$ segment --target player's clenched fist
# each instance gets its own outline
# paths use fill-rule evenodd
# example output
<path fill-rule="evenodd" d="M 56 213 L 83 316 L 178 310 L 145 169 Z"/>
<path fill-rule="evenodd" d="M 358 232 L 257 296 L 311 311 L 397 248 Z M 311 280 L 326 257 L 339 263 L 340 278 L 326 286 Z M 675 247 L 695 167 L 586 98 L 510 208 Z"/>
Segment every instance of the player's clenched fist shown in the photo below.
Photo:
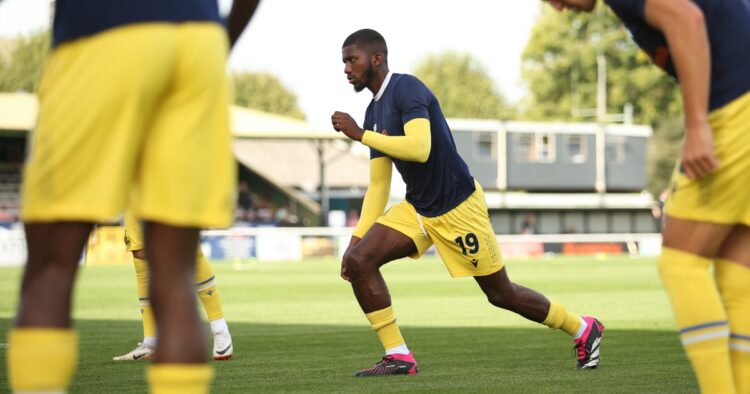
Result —
<path fill-rule="evenodd" d="M 354 119 L 347 113 L 336 111 L 331 117 L 332 125 L 334 130 L 342 132 L 348 137 L 353 140 L 357 141 L 361 141 L 364 130 L 360 128 Z"/>

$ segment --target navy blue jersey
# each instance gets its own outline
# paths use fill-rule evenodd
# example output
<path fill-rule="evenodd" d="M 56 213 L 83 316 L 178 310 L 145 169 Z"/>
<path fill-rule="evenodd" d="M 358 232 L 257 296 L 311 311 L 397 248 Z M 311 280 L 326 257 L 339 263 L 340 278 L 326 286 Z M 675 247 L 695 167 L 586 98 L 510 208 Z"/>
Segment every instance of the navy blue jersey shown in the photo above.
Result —
<path fill-rule="evenodd" d="M 703 11 L 710 43 L 711 65 L 710 97 L 709 108 L 713 110 L 721 107 L 750 90 L 750 8 L 750 0 L 691 0 Z M 676 72 L 670 56 L 666 40 L 663 34 L 645 22 L 644 9 L 646 0 L 605 0 L 623 22 L 633 36 L 635 42 L 652 58 L 655 63 L 676 78 Z"/>
<path fill-rule="evenodd" d="M 55 4 L 55 13 L 53 31 L 53 45 L 56 46 L 68 41 L 98 33 L 108 29 L 128 24 L 146 22 L 163 22 L 176 23 L 188 21 L 211 21 L 220 22 L 217 0 L 57 0 Z"/>
<path fill-rule="evenodd" d="M 423 118 L 430 120 L 431 148 L 428 160 L 424 163 L 392 159 L 406 186 L 406 200 L 413 205 L 419 214 L 428 217 L 438 216 L 456 207 L 475 191 L 474 181 L 465 163 L 458 153 L 448 125 L 435 95 L 420 81 L 412 75 L 393 73 L 380 96 L 372 100 L 366 112 L 363 128 L 392 136 L 404 136 L 404 125 L 412 119 Z M 371 159 L 386 156 L 371 148 Z"/>

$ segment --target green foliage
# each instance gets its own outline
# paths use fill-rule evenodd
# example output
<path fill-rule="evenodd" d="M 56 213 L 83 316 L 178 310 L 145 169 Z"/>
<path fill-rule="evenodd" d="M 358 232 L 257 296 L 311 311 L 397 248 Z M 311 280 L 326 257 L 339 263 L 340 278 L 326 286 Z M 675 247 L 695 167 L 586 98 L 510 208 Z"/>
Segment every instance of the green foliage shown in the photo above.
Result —
<path fill-rule="evenodd" d="M 293 92 L 286 88 L 276 76 L 268 73 L 237 73 L 233 75 L 235 104 L 246 107 L 299 119 L 305 119 L 305 115 L 299 105 L 297 96 Z"/>
<path fill-rule="evenodd" d="M 649 165 L 648 168 L 648 189 L 656 197 L 669 186 L 669 181 L 679 156 L 680 157 L 682 145 L 684 120 L 680 117 L 672 117 L 664 120 L 659 123 L 654 131 L 654 135 L 649 142 L 647 157 Z"/>
<path fill-rule="evenodd" d="M 649 190 L 657 195 L 667 182 L 670 175 L 662 169 L 666 162 L 674 162 L 675 156 L 671 149 L 659 149 L 676 143 L 675 136 L 682 133 L 682 124 L 674 119 L 681 119 L 682 109 L 679 88 L 674 79 L 656 67 L 632 40 L 620 21 L 609 8 L 601 5 L 592 14 L 567 12 L 558 13 L 544 3 L 543 9 L 532 30 L 531 37 L 523 53 L 522 75 L 531 95 L 525 99 L 523 117 L 535 120 L 585 120 L 571 116 L 574 109 L 594 108 L 596 104 L 597 76 L 597 54 L 601 52 L 607 60 L 607 113 L 621 113 L 626 102 L 634 105 L 634 123 L 650 124 L 655 130 L 651 143 L 649 159 Z"/>
<path fill-rule="evenodd" d="M 39 77 L 49 53 L 50 43 L 50 31 L 42 31 L 17 39 L 8 59 L 3 59 L 0 55 L 0 91 L 12 92 L 17 91 L 36 92 Z M 305 118 L 304 112 L 300 109 L 296 95 L 290 91 L 273 75 L 266 73 L 239 73 L 234 75 L 235 97 L 236 104 L 269 112 L 301 119 Z"/>
<path fill-rule="evenodd" d="M 32 92 L 36 91 L 39 78 L 49 53 L 50 43 L 50 31 L 41 31 L 18 39 L 8 59 L 4 61 L 0 57 L 0 91 L 10 92 L 21 91 Z"/>
<path fill-rule="evenodd" d="M 485 69 L 470 54 L 447 51 L 436 55 L 429 55 L 417 65 L 412 73 L 427 85 L 439 99 L 443 111 L 446 117 L 465 118 L 499 119 L 508 117 L 511 113 L 501 94 L 496 91 L 494 82 Z"/>
<path fill-rule="evenodd" d="M 7 73 L 7 67 L 8 67 L 6 59 L 0 54 L 0 91 L 4 91 L 4 88 L 3 90 L 5 76 Z"/>
<path fill-rule="evenodd" d="M 0 58 L 0 91 L 6 91 L 10 92 L 19 91 L 34 92 L 37 87 L 39 77 L 49 53 L 50 43 L 50 31 L 42 31 L 17 39 L 8 59 Z M 296 118 L 304 119 L 305 115 L 299 106 L 297 97 L 282 84 L 277 77 L 267 73 L 239 73 L 233 75 L 235 90 L 235 103 L 239 105 Z"/>

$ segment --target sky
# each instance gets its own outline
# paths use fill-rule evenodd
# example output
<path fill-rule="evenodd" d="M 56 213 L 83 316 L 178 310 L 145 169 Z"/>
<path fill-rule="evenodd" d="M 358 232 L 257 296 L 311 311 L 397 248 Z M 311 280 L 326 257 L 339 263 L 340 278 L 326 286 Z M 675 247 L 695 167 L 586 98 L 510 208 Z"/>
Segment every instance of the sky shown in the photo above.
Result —
<path fill-rule="evenodd" d="M 330 129 L 330 115 L 335 111 L 348 112 L 361 123 L 365 109 L 372 96 L 367 90 L 356 94 L 346 80 L 341 59 L 341 44 L 350 33 L 362 28 L 374 28 L 385 37 L 389 50 L 389 67 L 392 72 L 410 73 L 418 63 L 428 55 L 450 50 L 469 53 L 486 69 L 495 82 L 499 92 L 513 103 L 526 94 L 520 79 L 520 60 L 532 26 L 543 5 L 539 0 L 465 0 L 453 2 L 444 0 L 383 0 L 373 1 L 351 0 L 263 0 L 248 27 L 230 55 L 229 66 L 231 71 L 263 71 L 276 75 L 286 87 L 296 94 L 309 123 L 322 131 Z M 0 0 L 0 36 L 12 37 L 47 27 L 50 20 L 49 0 Z M 219 0 L 223 10 L 227 10 L 232 0 Z"/>

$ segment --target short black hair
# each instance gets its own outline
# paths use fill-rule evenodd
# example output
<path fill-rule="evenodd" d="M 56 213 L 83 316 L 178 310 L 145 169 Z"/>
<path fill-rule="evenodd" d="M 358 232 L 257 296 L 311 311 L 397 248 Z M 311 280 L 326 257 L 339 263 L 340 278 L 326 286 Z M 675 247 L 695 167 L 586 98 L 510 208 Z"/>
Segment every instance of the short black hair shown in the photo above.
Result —
<path fill-rule="evenodd" d="M 387 59 L 388 52 L 386 42 L 383 36 L 373 29 L 361 29 L 349 35 L 343 43 L 342 48 L 352 45 L 356 45 L 365 49 L 371 53 L 381 52 Z"/>

